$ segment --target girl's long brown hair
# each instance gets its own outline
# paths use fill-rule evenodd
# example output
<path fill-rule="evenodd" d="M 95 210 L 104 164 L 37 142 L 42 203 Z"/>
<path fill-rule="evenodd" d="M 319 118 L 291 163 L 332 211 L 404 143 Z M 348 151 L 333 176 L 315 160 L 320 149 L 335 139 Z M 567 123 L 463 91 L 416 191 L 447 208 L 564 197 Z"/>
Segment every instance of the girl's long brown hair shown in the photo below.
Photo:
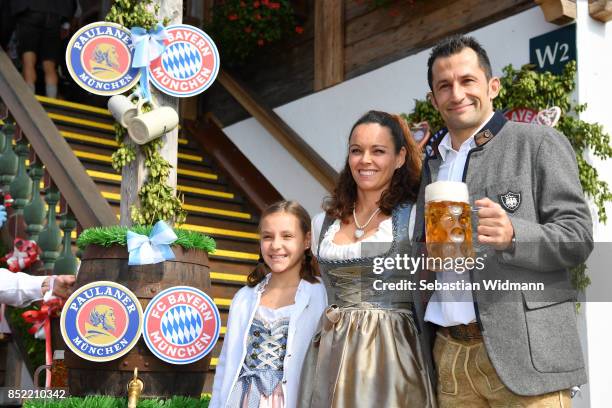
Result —
<path fill-rule="evenodd" d="M 298 219 L 301 231 L 305 237 L 311 230 L 311 220 L 309 214 L 300 204 L 295 201 L 289 201 L 283 200 L 272 204 L 263 211 L 260 219 L 259 230 L 261 230 L 261 225 L 265 217 L 275 213 L 283 212 L 294 215 Z M 311 283 L 319 283 L 316 277 L 320 275 L 318 264 L 309 247 L 305 250 L 299 277 Z M 269 272 L 268 268 L 260 254 L 259 262 L 254 269 L 247 277 L 247 285 L 252 288 L 262 281 Z"/>
<path fill-rule="evenodd" d="M 349 134 L 349 142 L 355 128 L 362 124 L 376 123 L 389 129 L 396 154 L 400 152 L 403 146 L 406 150 L 405 165 L 395 170 L 388 189 L 382 193 L 378 204 L 383 214 L 390 215 L 394 207 L 406 201 L 415 202 L 419 191 L 422 158 L 421 154 L 405 120 L 398 115 L 392 115 L 385 112 L 372 110 L 363 115 L 353 126 Z M 357 186 L 351 173 L 347 154 L 345 165 L 339 176 L 339 178 L 333 193 L 326 201 L 324 208 L 327 214 L 332 217 L 346 222 L 351 215 L 357 199 Z"/>

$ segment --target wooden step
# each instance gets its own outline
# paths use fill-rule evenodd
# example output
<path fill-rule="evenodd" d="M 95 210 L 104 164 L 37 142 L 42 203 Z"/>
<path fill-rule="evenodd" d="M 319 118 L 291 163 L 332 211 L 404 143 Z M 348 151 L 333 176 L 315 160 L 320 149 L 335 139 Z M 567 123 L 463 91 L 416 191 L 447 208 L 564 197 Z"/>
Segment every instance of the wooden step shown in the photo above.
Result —
<path fill-rule="evenodd" d="M 101 145 L 115 148 L 119 146 L 113 135 L 105 135 L 95 131 L 87 130 L 78 132 L 66 130 L 62 130 L 60 125 L 60 133 L 68 142 L 76 142 L 95 145 Z M 185 146 L 189 143 L 187 139 L 183 138 L 179 138 L 178 141 L 179 146 Z"/>

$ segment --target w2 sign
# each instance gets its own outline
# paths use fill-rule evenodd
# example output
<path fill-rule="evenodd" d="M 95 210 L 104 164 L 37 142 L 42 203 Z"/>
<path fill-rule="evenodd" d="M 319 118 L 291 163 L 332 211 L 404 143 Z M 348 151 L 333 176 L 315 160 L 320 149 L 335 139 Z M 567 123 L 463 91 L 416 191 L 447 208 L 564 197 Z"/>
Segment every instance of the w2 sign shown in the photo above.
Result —
<path fill-rule="evenodd" d="M 530 49 L 530 63 L 534 65 L 537 71 L 549 71 L 555 74 L 561 74 L 565 65 L 570 61 L 576 60 L 576 25 L 572 24 L 556 30 L 530 39 L 529 47 Z"/>

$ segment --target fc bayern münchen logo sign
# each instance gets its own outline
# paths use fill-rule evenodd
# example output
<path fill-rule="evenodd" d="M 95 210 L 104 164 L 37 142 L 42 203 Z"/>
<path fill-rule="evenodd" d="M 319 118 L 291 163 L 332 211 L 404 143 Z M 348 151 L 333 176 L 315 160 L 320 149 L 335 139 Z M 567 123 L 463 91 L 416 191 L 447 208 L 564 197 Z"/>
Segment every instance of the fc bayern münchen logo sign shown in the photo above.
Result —
<path fill-rule="evenodd" d="M 149 76 L 152 82 L 160 91 L 176 97 L 188 97 L 196 95 L 204 91 L 212 85 L 218 73 L 220 63 L 219 54 L 216 46 L 210 37 L 200 29 L 189 25 L 178 24 L 166 27 L 167 38 L 165 42 L 166 48 L 160 57 L 152 61 L 149 67 Z"/>
<path fill-rule="evenodd" d="M 123 286 L 114 282 L 104 281 L 90 283 L 76 290 L 68 299 L 63 308 L 60 321 L 61 333 L 68 348 L 83 359 L 99 362 L 114 360 L 126 354 L 137 342 L 141 333 L 143 312 L 137 297 L 129 290 Z"/>
<path fill-rule="evenodd" d="M 143 334 L 145 342 L 152 353 L 162 360 L 174 364 L 189 364 L 199 360 L 211 352 L 219 336 L 221 323 L 218 309 L 210 297 L 199 289 L 187 286 L 178 286 L 164 290 L 154 297 L 145 309 Z"/>
<path fill-rule="evenodd" d="M 66 61 L 69 72 L 76 83 L 89 92 L 100 95 L 113 95 L 122 93 L 132 88 L 138 81 L 140 76 L 138 68 L 133 68 L 132 63 L 134 48 L 129 30 L 118 24 L 107 22 L 96 22 L 83 27 L 73 35 L 66 49 Z"/>

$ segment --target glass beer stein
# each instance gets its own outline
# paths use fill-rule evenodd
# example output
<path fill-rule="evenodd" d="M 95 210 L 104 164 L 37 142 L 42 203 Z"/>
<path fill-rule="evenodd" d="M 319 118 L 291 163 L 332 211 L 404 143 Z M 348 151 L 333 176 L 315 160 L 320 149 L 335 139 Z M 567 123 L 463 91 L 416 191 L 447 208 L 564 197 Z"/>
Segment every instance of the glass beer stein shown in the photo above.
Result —
<path fill-rule="evenodd" d="M 474 257 L 474 251 L 472 241 L 472 228 L 468 189 L 466 184 L 462 182 L 446 181 L 439 181 L 425 186 L 425 210 L 426 242 L 428 254 L 428 258 L 440 258 L 444 260 L 450 258 L 463 258 Z M 433 270 L 439 270 L 442 268 L 429 268 Z"/>

